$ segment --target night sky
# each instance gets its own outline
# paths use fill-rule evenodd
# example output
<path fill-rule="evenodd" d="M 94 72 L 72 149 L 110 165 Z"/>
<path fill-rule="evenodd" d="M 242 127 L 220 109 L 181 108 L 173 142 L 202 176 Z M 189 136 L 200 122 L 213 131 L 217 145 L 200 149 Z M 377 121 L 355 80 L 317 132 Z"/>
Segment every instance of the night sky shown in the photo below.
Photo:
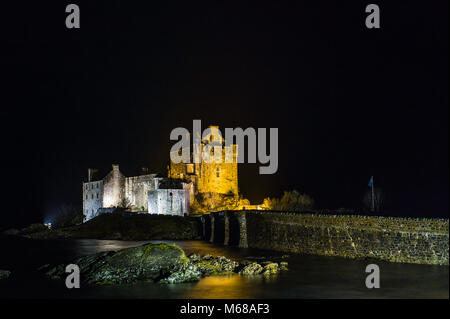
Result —
<path fill-rule="evenodd" d="M 169 138 L 170 131 L 178 125 L 192 130 L 192 119 L 202 119 L 202 126 L 279 128 L 279 169 L 275 175 L 258 175 L 258 164 L 239 165 L 239 190 L 254 203 L 260 203 L 267 196 L 280 196 L 284 190 L 296 189 L 313 196 L 319 208 L 359 208 L 371 174 L 387 196 L 387 216 L 448 217 L 448 104 L 448 1 L 376 1 L 381 10 L 381 30 L 365 28 L 365 6 L 371 2 L 358 1 L 256 2 L 249 4 L 227 2 L 223 4 L 189 2 L 110 1 L 36 1 L 1 5 L 1 68 L 6 80 L 2 87 L 2 164 L 4 193 L 2 214 L 10 225 L 25 225 L 51 215 L 63 203 L 82 206 L 81 184 L 87 177 L 87 167 L 99 168 L 99 179 L 117 162 L 125 175 L 132 176 L 144 165 L 152 172 L 165 174 L 172 142 Z M 65 29 L 65 6 L 70 3 L 79 4 L 81 11 L 81 29 Z"/>

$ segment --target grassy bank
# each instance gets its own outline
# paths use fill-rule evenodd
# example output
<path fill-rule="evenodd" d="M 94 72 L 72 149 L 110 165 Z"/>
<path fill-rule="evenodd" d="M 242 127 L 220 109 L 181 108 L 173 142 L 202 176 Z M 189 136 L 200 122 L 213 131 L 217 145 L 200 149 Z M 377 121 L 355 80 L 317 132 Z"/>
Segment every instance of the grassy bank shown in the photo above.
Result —
<path fill-rule="evenodd" d="M 140 214 L 133 215 L 109 214 L 103 214 L 83 224 L 71 227 L 47 230 L 24 235 L 29 238 L 40 239 L 63 238 L 78 238 L 101 239 L 134 240 L 148 240 L 159 239 L 182 240 L 198 239 L 200 237 L 198 220 L 195 218 L 172 216 Z"/>

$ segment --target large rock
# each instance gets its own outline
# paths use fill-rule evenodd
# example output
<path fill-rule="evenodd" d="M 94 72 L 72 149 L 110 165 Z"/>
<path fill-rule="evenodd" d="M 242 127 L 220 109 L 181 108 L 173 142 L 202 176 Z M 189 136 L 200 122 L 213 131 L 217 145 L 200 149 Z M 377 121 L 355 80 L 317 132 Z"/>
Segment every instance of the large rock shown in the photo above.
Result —
<path fill-rule="evenodd" d="M 215 257 L 208 255 L 201 256 L 196 254 L 191 254 L 188 259 L 182 249 L 175 245 L 163 244 L 148 244 L 143 246 L 124 249 L 117 252 L 104 252 L 79 258 L 70 264 L 77 264 L 80 269 L 80 279 L 91 284 L 118 284 L 139 281 L 166 283 L 177 283 L 198 281 L 204 276 L 229 274 L 238 273 L 242 275 L 256 275 L 260 274 L 269 275 L 276 274 L 282 267 L 272 262 L 266 262 L 262 265 L 256 262 L 246 261 L 239 263 L 221 256 Z M 46 272 L 47 276 L 56 279 L 64 278 L 68 275 L 65 271 L 66 263 L 52 268 L 46 265 L 39 269 Z"/>
<path fill-rule="evenodd" d="M 134 282 L 138 280 L 156 282 L 169 277 L 174 273 L 183 269 L 188 260 L 182 249 L 175 245 L 161 244 L 148 244 L 143 246 L 124 249 L 117 252 L 104 252 L 80 258 L 71 263 L 78 265 L 80 269 L 80 277 L 82 281 L 98 284 L 110 284 Z M 47 271 L 47 275 L 53 278 L 60 278 L 67 275 L 65 272 L 65 265 L 60 265 Z M 192 281 L 193 275 L 188 278 Z"/>

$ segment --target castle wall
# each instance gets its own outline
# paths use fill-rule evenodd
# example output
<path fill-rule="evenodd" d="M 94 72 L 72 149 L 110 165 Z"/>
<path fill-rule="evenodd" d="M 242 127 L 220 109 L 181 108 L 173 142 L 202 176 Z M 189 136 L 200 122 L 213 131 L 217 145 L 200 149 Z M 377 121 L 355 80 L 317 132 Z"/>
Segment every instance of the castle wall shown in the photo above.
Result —
<path fill-rule="evenodd" d="M 184 191 L 185 189 L 185 197 L 187 214 L 189 214 L 189 208 L 191 204 L 194 197 L 194 190 L 193 183 L 182 183 L 182 187 Z"/>
<path fill-rule="evenodd" d="M 237 195 L 238 191 L 237 163 L 201 163 L 198 181 L 198 192 L 202 193 L 211 192 L 223 194 L 231 193 Z"/>
<path fill-rule="evenodd" d="M 103 179 L 104 183 L 103 192 L 103 207 L 107 208 L 112 207 L 117 207 L 125 195 L 125 177 L 119 170 L 119 165 L 113 165 L 113 170 Z"/>
<path fill-rule="evenodd" d="M 149 174 L 147 175 L 142 175 L 133 177 L 129 177 L 125 178 L 125 197 L 130 201 L 131 205 L 136 207 L 139 211 L 148 211 L 148 190 L 154 190 L 158 188 L 159 178 L 156 177 L 156 174 Z"/>
<path fill-rule="evenodd" d="M 103 181 L 102 180 L 96 181 L 91 182 L 83 183 L 83 213 L 85 217 L 85 220 L 88 220 L 96 216 L 97 216 L 97 210 L 102 207 L 103 201 Z"/>
<path fill-rule="evenodd" d="M 233 163 L 225 163 L 225 148 L 222 148 L 222 163 L 207 163 L 203 161 L 200 163 L 170 163 L 169 172 L 169 178 L 183 179 L 194 183 L 194 192 L 205 193 L 233 194 L 238 196 L 238 176 L 237 153 L 237 146 L 233 145 L 233 153 L 234 159 Z M 202 145 L 202 150 L 203 152 L 204 145 Z"/>
<path fill-rule="evenodd" d="M 188 214 L 187 190 L 183 189 L 158 189 L 148 191 L 148 213 L 152 214 L 175 215 L 184 216 L 184 214 Z"/>
<path fill-rule="evenodd" d="M 157 174 L 150 174 L 131 177 L 125 177 L 119 170 L 118 165 L 113 165 L 113 169 L 103 180 L 87 183 L 83 183 L 83 210 L 85 217 L 85 221 L 97 216 L 101 207 L 105 209 L 120 206 L 121 202 L 124 198 L 128 199 L 131 205 L 130 209 L 135 209 L 138 211 L 149 212 L 149 197 L 155 200 L 154 206 L 150 207 L 150 212 L 160 214 L 181 215 L 188 214 L 190 201 L 193 196 L 194 192 L 192 183 L 172 183 L 167 178 L 157 177 Z M 160 186 L 165 189 L 159 189 Z M 160 192 L 153 192 L 158 190 Z"/>
<path fill-rule="evenodd" d="M 170 165 L 168 175 L 169 178 L 184 179 L 190 179 L 194 173 L 190 174 L 188 174 L 188 170 L 187 165 L 189 164 L 183 163 L 175 163 L 171 162 Z"/>

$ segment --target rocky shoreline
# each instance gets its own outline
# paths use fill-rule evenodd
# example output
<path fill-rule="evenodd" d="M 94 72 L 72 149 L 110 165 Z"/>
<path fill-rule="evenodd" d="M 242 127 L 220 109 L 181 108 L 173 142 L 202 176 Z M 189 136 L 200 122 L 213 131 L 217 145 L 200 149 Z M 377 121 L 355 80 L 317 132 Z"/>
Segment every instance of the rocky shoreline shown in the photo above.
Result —
<path fill-rule="evenodd" d="M 231 260 L 223 256 L 201 255 L 193 254 L 186 256 L 181 248 L 173 244 L 146 244 L 146 245 L 124 249 L 116 252 L 112 251 L 99 253 L 79 258 L 69 263 L 79 265 L 81 281 L 91 284 L 123 284 L 141 281 L 152 283 L 174 283 L 195 282 L 206 276 L 236 274 L 246 276 L 260 275 L 265 276 L 271 276 L 287 269 L 288 263 L 284 262 L 277 263 L 268 261 L 260 263 L 246 260 L 239 262 Z M 67 264 L 61 264 L 56 266 L 44 265 L 39 270 L 44 272 L 49 278 L 56 279 L 64 278 L 68 275 L 65 271 Z"/>

